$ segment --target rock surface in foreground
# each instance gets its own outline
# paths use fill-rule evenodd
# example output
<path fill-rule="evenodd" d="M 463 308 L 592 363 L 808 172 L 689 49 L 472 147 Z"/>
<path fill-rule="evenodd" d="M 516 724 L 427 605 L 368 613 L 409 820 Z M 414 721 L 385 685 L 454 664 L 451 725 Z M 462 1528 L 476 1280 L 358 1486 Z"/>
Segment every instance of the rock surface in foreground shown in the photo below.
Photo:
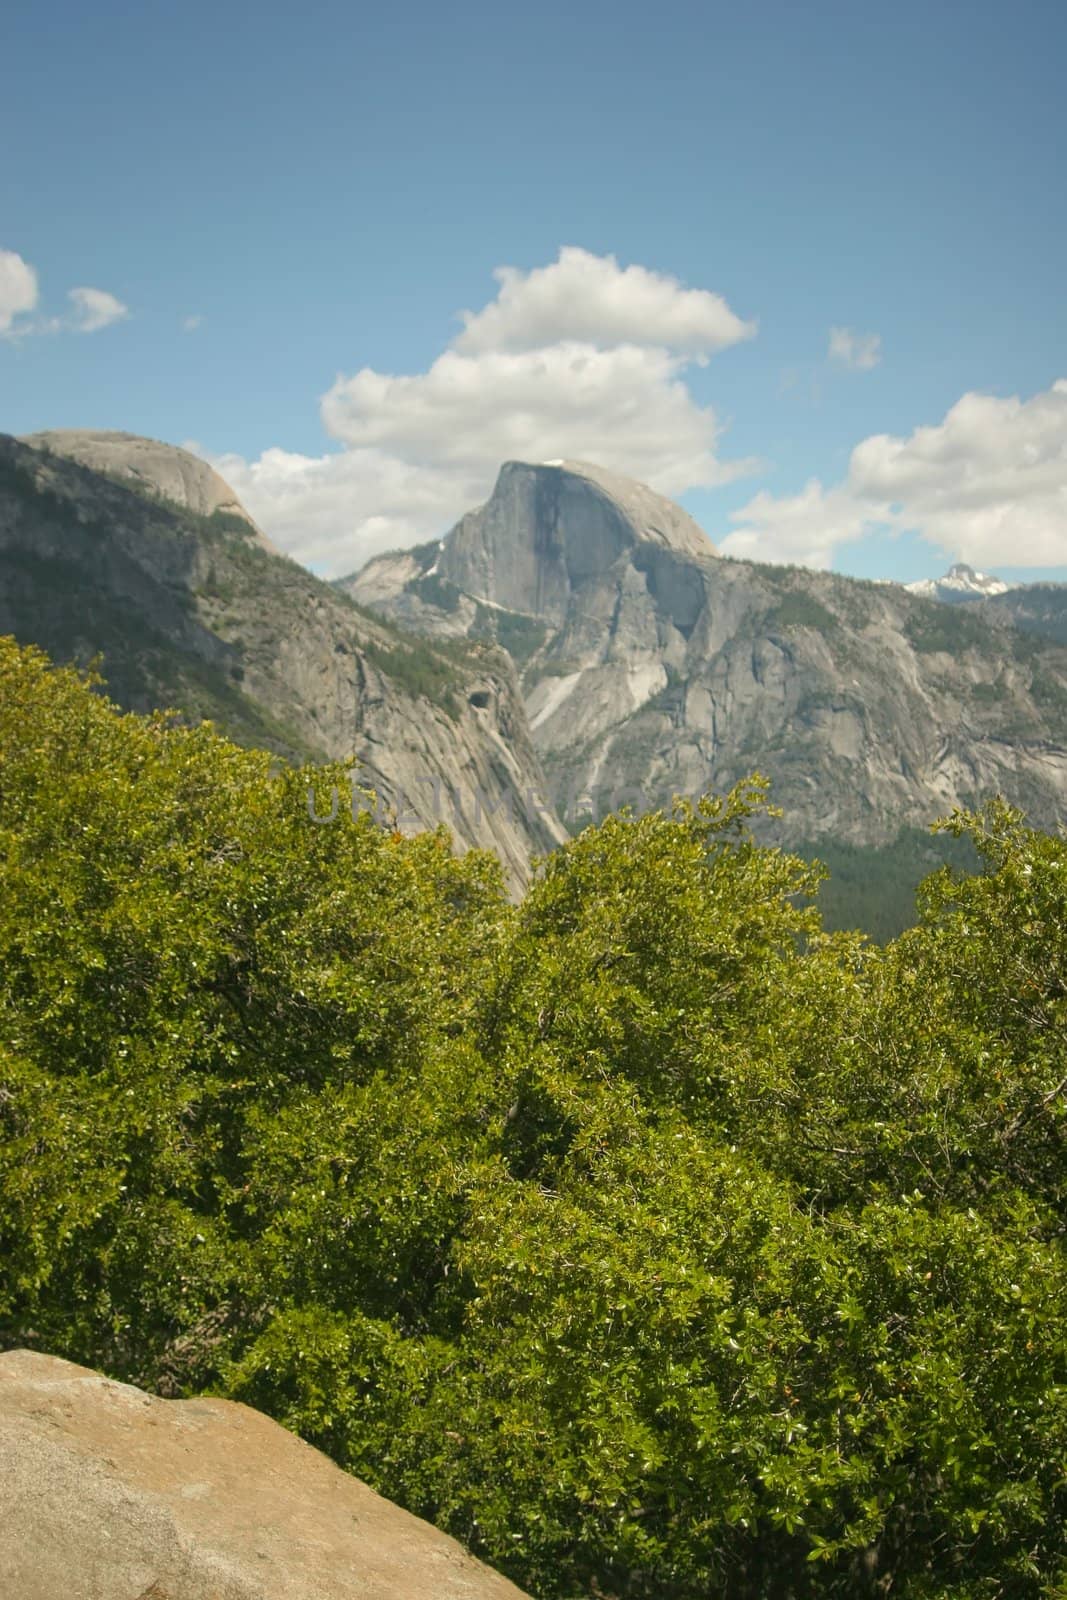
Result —
<path fill-rule="evenodd" d="M 396 1600 L 524 1600 L 518 1588 L 465 1553 L 454 1541 L 381 1497 L 270 1419 L 243 1405 L 216 1399 L 165 1401 L 57 1358 L 26 1351 L 0 1354 L 0 1593 L 7 1600 Z"/>

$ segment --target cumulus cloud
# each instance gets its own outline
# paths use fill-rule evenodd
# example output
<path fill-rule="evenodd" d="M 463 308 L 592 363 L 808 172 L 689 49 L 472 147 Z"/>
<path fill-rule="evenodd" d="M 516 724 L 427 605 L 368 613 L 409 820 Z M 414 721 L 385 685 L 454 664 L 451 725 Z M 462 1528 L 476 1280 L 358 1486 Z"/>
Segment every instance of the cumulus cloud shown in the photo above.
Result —
<path fill-rule="evenodd" d="M 696 483 L 720 483 L 737 471 L 717 461 L 715 450 L 719 429 L 713 412 L 696 405 L 680 376 L 683 362 L 666 351 L 626 345 L 607 350 L 568 341 L 525 352 L 489 351 L 474 357 L 447 350 L 424 375 L 395 377 L 366 370 L 335 384 L 323 399 L 322 414 L 328 431 L 350 447 L 383 449 L 411 463 L 485 472 L 509 458 L 585 458 L 646 478 L 670 494 Z"/>
<path fill-rule="evenodd" d="M 203 319 L 202 314 L 190 314 L 183 318 L 182 323 L 182 329 L 186 332 L 191 332 L 195 331 L 202 325 Z"/>
<path fill-rule="evenodd" d="M 463 353 L 536 350 L 559 341 L 572 341 L 601 348 L 627 344 L 660 347 L 700 359 L 756 334 L 756 322 L 740 320 L 719 294 L 685 287 L 676 279 L 635 264 L 622 269 L 614 256 L 599 257 L 578 247 L 563 247 L 556 262 L 526 273 L 505 265 L 493 273 L 500 287 L 497 298 L 478 313 L 462 312 L 463 329 L 453 347 Z"/>
<path fill-rule="evenodd" d="M 17 330 L 16 318 L 33 311 L 38 301 L 38 281 L 35 269 L 16 252 L 0 248 L 0 336 Z"/>
<path fill-rule="evenodd" d="M 866 530 L 866 513 L 846 488 L 824 489 L 819 479 L 812 479 L 798 495 L 777 498 L 762 490 L 741 511 L 731 514 L 731 520 L 741 525 L 716 543 L 724 554 L 750 560 L 790 563 L 818 568 L 829 568 L 837 547 L 861 537 Z"/>
<path fill-rule="evenodd" d="M 881 359 L 881 336 L 875 333 L 861 334 L 850 328 L 835 326 L 830 329 L 828 353 L 829 359 L 854 371 L 868 371 L 877 366 Z"/>
<path fill-rule="evenodd" d="M 128 317 L 128 309 L 117 297 L 106 291 L 91 287 L 77 287 L 68 291 L 68 297 L 74 309 L 71 325 L 75 332 L 90 333 L 99 331 Z"/>
<path fill-rule="evenodd" d="M 479 477 L 409 462 L 375 449 L 355 450 L 315 457 L 272 447 L 252 462 L 238 455 L 213 456 L 212 463 L 234 489 L 242 503 L 277 544 L 319 573 L 337 576 L 347 574 L 375 554 L 416 544 L 455 518 L 483 495 L 483 485 Z"/>
<path fill-rule="evenodd" d="M 1025 400 L 968 392 L 953 406 L 939 424 L 917 428 L 910 436 L 875 435 L 854 447 L 845 481 L 828 489 L 813 479 L 799 495 L 777 498 L 761 492 L 731 518 L 739 526 L 720 543 L 726 554 L 828 567 L 837 547 L 876 530 L 915 530 L 947 555 L 987 570 L 1001 564 L 1038 567 L 1067 564 L 1067 379 Z"/>
<path fill-rule="evenodd" d="M 316 458 L 271 449 L 256 461 L 230 457 L 215 462 L 269 534 L 298 558 L 331 573 L 350 571 L 381 550 L 412 544 L 444 531 L 461 513 L 487 496 L 502 460 L 584 458 L 637 477 L 668 494 L 723 483 L 752 468 L 752 461 L 723 462 L 717 454 L 721 428 L 713 408 L 697 405 L 685 382 L 687 366 L 754 332 L 716 294 L 684 288 L 676 280 L 575 249 L 563 249 L 555 264 L 524 274 L 508 267 L 497 271 L 498 294 L 480 313 L 464 313 L 462 331 L 423 373 L 390 375 L 368 368 L 338 378 L 321 400 L 322 424 L 343 450 Z"/>

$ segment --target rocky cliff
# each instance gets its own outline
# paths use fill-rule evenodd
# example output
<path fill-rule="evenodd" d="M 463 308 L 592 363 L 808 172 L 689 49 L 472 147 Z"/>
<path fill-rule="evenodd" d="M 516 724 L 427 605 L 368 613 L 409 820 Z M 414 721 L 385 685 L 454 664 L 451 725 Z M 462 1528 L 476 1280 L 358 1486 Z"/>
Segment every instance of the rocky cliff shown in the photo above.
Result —
<path fill-rule="evenodd" d="M 908 824 L 923 824 L 952 807 L 1000 790 L 1046 827 L 1067 821 L 1067 648 L 1019 629 L 990 603 L 949 608 L 900 588 L 822 573 L 722 559 L 679 509 L 637 514 L 634 488 L 582 465 L 509 463 L 487 505 L 465 517 L 441 543 L 378 559 L 343 585 L 355 598 L 405 626 L 434 636 L 490 637 L 510 649 L 519 670 L 532 734 L 560 813 L 573 822 L 625 800 L 640 805 L 725 787 L 758 767 L 770 776 L 785 814 L 782 838 L 883 844 Z"/>
<path fill-rule="evenodd" d="M 191 480 L 181 451 L 175 465 L 159 444 L 142 452 L 124 435 L 120 457 L 141 463 L 136 476 L 103 471 L 63 454 L 0 436 L 0 631 L 43 646 L 56 660 L 87 661 L 101 651 L 108 690 L 122 705 L 143 711 L 165 704 L 215 719 L 226 733 L 292 757 L 355 759 L 361 784 L 374 788 L 405 830 L 448 822 L 461 845 L 496 849 L 515 889 L 525 880 L 531 854 L 551 848 L 564 834 L 550 810 L 540 810 L 545 785 L 527 730 L 514 672 L 508 656 L 487 642 L 434 647 L 413 642 L 295 564 L 271 551 L 217 474 Z"/>
<path fill-rule="evenodd" d="M 524 1600 L 517 1587 L 465 1553 L 456 1542 L 381 1497 L 268 1418 L 242 1405 L 216 1399 L 162 1400 L 73 1364 L 27 1350 L 0 1354 L 0 1593 L 8 1600 L 376 1600 Z"/>
<path fill-rule="evenodd" d="M 24 436 L 21 442 L 43 452 L 71 459 L 97 472 L 108 473 L 133 488 L 184 507 L 198 515 L 209 516 L 217 512 L 229 513 L 249 524 L 259 542 L 274 549 L 222 477 L 204 461 L 183 448 L 123 432 L 99 430 L 50 430 Z"/>

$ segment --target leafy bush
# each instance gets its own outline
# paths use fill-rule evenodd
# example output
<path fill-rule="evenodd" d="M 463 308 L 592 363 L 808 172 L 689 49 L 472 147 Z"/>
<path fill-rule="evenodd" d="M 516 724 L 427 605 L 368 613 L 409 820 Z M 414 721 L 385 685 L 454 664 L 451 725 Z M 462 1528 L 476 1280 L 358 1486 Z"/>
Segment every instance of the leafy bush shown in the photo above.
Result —
<path fill-rule="evenodd" d="M 495 862 L 476 853 L 454 859 L 442 834 L 403 839 L 344 809 L 330 827 L 309 820 L 308 787 L 323 813 L 344 769 L 271 772 L 267 758 L 159 717 L 120 716 L 74 674 L 0 641 L 0 1332 L 173 1394 L 210 1388 L 258 1404 L 401 1502 L 447 1528 L 542 1597 L 899 1596 L 1057 1596 L 1067 1582 L 1064 1193 L 1067 1032 L 1067 847 L 999 804 L 949 824 L 981 856 L 981 874 L 935 873 L 921 891 L 921 925 L 883 949 L 821 931 L 809 898 L 820 869 L 752 840 L 761 783 L 666 814 L 609 818 L 550 857 L 521 907 L 507 904 Z"/>

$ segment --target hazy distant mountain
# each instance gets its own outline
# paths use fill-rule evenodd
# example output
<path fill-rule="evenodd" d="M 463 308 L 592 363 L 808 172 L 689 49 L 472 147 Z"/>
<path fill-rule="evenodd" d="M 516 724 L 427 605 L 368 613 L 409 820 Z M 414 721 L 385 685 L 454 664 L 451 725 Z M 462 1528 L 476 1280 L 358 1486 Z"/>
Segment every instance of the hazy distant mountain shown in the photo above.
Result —
<path fill-rule="evenodd" d="M 1026 634 L 1039 634 L 1067 646 L 1067 584 L 1009 584 L 1002 578 L 992 578 L 986 573 L 976 573 L 973 567 L 958 561 L 942 578 L 925 578 L 915 584 L 904 584 L 909 594 L 918 595 L 950 605 L 965 603 L 982 612 L 981 602 L 988 602 L 983 611 L 993 621 L 1008 621 Z"/>
<path fill-rule="evenodd" d="M 401 826 L 448 821 L 461 842 L 496 848 L 516 886 L 524 878 L 531 853 L 552 847 L 564 834 L 555 818 L 527 806 L 545 794 L 511 664 L 502 651 L 483 647 L 435 648 L 406 638 L 291 561 L 273 552 L 223 479 L 186 452 L 128 435 L 38 434 L 30 445 L 0 434 L 0 632 L 43 646 L 56 661 L 85 661 L 102 651 L 108 692 L 123 705 L 140 710 L 169 705 L 215 721 L 235 738 L 292 756 L 357 758 L 362 780 L 390 801 L 403 794 L 412 813 Z"/>
<path fill-rule="evenodd" d="M 1067 584 L 1040 583 L 1021 586 L 991 600 L 988 610 L 999 617 L 1007 617 L 1019 629 L 1045 637 L 1067 646 Z"/>
<path fill-rule="evenodd" d="M 950 604 L 979 608 L 979 602 L 989 602 L 984 613 L 992 620 L 1006 620 L 1026 632 L 1038 634 L 1067 645 L 1067 584 L 1045 583 L 1012 585 L 999 578 L 977 572 L 965 564 L 955 564 L 941 579 L 921 581 L 904 586 L 909 592 Z"/>
<path fill-rule="evenodd" d="M 946 603 L 956 603 L 993 597 L 1006 593 L 1013 587 L 1000 578 L 979 572 L 964 563 L 956 563 L 941 578 L 920 580 L 904 586 L 910 593 Z"/>
<path fill-rule="evenodd" d="M 489 503 L 464 517 L 444 540 L 376 560 L 342 585 L 357 599 L 408 628 L 437 637 L 452 635 L 495 639 L 510 651 L 518 667 L 532 735 L 561 814 L 579 822 L 589 799 L 652 801 L 724 787 L 758 767 L 773 778 L 786 838 L 881 844 L 959 804 L 1001 790 L 1046 827 L 1067 821 L 1067 649 L 1019 630 L 990 600 L 978 607 L 947 606 L 903 589 L 805 570 L 721 559 L 685 513 L 650 492 L 582 464 L 505 464 Z"/>

